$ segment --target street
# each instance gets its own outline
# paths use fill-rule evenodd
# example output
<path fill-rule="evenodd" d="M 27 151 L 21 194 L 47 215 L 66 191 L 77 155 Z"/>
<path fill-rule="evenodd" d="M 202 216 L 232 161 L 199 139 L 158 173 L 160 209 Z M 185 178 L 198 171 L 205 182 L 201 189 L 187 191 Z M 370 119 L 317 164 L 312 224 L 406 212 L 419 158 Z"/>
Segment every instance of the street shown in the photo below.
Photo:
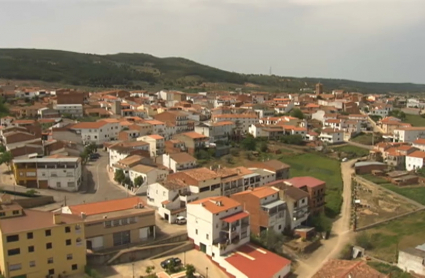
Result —
<path fill-rule="evenodd" d="M 300 278 L 311 278 L 330 258 L 337 258 L 344 247 L 350 242 L 353 233 L 350 228 L 351 208 L 351 176 L 353 172 L 353 168 L 350 167 L 357 160 L 351 160 L 346 162 L 341 162 L 341 169 L 343 181 L 343 204 L 342 204 L 340 217 L 335 221 L 333 225 L 331 237 L 327 240 L 322 240 L 322 246 L 318 249 L 307 259 L 302 259 L 298 260 L 299 266 L 294 273 Z"/>

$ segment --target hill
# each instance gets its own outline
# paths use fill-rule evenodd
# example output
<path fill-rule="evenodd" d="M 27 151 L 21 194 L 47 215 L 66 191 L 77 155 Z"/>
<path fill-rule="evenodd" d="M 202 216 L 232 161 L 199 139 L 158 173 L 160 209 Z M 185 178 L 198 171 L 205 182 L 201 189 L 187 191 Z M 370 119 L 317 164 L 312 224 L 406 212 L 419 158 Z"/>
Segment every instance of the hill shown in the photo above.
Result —
<path fill-rule="evenodd" d="M 406 83 L 372 83 L 338 79 L 285 77 L 270 75 L 241 74 L 222 70 L 204 65 L 182 58 L 160 58 L 145 54 L 138 54 L 122 53 L 110 55 L 96 55 L 54 50 L 22 49 L 0 49 L 0 78 L 7 79 L 30 80 L 36 80 L 66 84 L 77 86 L 102 87 L 118 87 L 136 89 L 147 89 L 154 86 L 158 87 L 179 89 L 188 87 L 201 89 L 205 83 L 219 83 L 228 88 L 243 87 L 248 83 L 258 85 L 255 90 L 298 92 L 302 88 L 313 88 L 315 83 L 320 82 L 324 84 L 325 89 L 342 89 L 367 93 L 406 92 L 425 92 L 425 85 Z"/>

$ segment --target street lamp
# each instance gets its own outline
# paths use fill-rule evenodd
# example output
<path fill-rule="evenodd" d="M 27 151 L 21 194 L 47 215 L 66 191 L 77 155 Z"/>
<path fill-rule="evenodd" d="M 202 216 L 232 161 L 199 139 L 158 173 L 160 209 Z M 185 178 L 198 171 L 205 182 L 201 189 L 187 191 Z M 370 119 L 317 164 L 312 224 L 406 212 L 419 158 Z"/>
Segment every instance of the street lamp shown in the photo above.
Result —
<path fill-rule="evenodd" d="M 132 263 L 132 268 L 133 278 L 135 278 L 134 271 L 134 263 Z"/>

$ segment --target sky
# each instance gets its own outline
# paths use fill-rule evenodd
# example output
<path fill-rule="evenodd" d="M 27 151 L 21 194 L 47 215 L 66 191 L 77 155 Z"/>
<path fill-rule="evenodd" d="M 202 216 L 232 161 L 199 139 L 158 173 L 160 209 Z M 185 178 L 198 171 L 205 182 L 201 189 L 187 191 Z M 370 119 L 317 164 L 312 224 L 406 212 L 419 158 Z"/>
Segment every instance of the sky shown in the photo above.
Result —
<path fill-rule="evenodd" d="M 0 0 L 0 48 L 27 48 L 56 49 L 87 53 L 108 54 L 123 52 L 151 54 L 160 57 L 182 57 L 222 69 L 244 73 L 269 74 L 270 68 L 273 74 L 286 76 L 349 79 L 363 81 L 425 83 L 425 0 Z"/>

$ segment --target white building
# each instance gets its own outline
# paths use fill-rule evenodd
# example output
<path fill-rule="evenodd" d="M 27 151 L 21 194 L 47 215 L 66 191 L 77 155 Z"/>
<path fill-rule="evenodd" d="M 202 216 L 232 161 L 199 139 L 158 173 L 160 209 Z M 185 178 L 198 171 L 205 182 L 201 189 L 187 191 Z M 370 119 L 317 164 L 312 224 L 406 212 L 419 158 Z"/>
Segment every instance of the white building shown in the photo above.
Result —
<path fill-rule="evenodd" d="M 222 114 L 218 115 L 213 115 L 212 118 L 212 123 L 225 122 L 231 121 L 234 122 L 236 127 L 241 129 L 242 131 L 247 133 L 251 125 L 259 123 L 259 119 L 257 115 L 255 114 Z"/>
<path fill-rule="evenodd" d="M 109 157 L 109 167 L 112 168 L 117 162 L 138 151 L 144 151 L 149 152 L 149 143 L 142 141 L 136 141 L 134 142 L 120 142 L 110 145 L 107 149 Z"/>
<path fill-rule="evenodd" d="M 425 151 L 425 139 L 421 138 L 418 139 L 414 141 L 413 140 L 412 146 L 422 151 Z"/>
<path fill-rule="evenodd" d="M 320 140 L 324 142 L 326 142 L 330 144 L 334 144 L 344 142 L 344 132 L 340 130 L 336 129 L 328 128 L 326 128 L 322 130 L 319 136 Z"/>
<path fill-rule="evenodd" d="M 397 266 L 404 271 L 408 273 L 413 272 L 418 275 L 425 276 L 425 263 L 424 265 L 425 257 L 425 243 L 414 248 L 409 248 L 399 251 L 398 260 Z"/>
<path fill-rule="evenodd" d="M 140 164 L 130 168 L 129 172 L 129 176 L 132 182 L 134 183 L 135 179 L 139 176 L 143 178 L 143 182 L 141 186 L 142 187 L 144 188 L 144 192 L 147 192 L 147 186 L 154 183 L 161 182 L 165 180 L 168 174 L 168 171 L 159 168 L 141 164 Z"/>
<path fill-rule="evenodd" d="M 418 150 L 406 155 L 406 160 L 405 162 L 406 170 L 409 171 L 421 169 L 424 165 L 425 156 L 425 152 L 424 151 L 420 151 Z"/>
<path fill-rule="evenodd" d="M 372 106 L 369 114 L 371 115 L 375 115 L 379 116 L 384 117 L 388 116 L 391 111 L 393 110 L 393 106 L 389 104 L 381 104 L 383 105 Z"/>
<path fill-rule="evenodd" d="M 195 132 L 206 136 L 210 138 L 210 142 L 213 143 L 217 141 L 228 141 L 228 139 L 229 135 L 233 134 L 234 129 L 236 126 L 234 122 L 232 121 L 222 121 L 224 122 L 210 123 L 202 123 L 197 126 L 195 126 Z"/>
<path fill-rule="evenodd" d="M 149 145 L 149 149 L 151 157 L 154 157 L 163 154 L 165 149 L 165 142 L 164 137 L 161 136 L 156 134 L 152 134 L 154 135 L 148 135 L 137 138 L 137 141 L 143 141 L 148 143 Z"/>
<path fill-rule="evenodd" d="M 59 111 L 59 113 L 62 115 L 66 115 L 64 114 L 70 115 L 74 118 L 79 118 L 84 116 L 83 110 L 83 106 L 80 104 L 57 104 L 54 108 Z"/>
<path fill-rule="evenodd" d="M 32 158 L 14 159 L 13 163 L 16 170 L 21 173 L 16 178 L 16 182 L 20 184 L 20 177 L 23 172 L 20 172 L 19 169 L 26 169 L 26 177 L 34 177 L 35 184 L 37 188 L 47 189 L 48 188 L 70 191 L 77 191 L 81 185 L 82 181 L 82 173 L 81 158 L 77 157 L 45 157 L 41 158 Z M 27 169 L 34 169 L 34 171 L 30 171 Z"/>
<path fill-rule="evenodd" d="M 118 137 L 118 133 L 121 131 L 120 122 L 114 119 L 106 119 L 95 122 L 81 122 L 76 124 L 71 127 L 72 130 L 76 131 L 77 134 L 80 134 L 84 143 L 94 143 L 99 145 L 105 142 L 116 140 Z"/>
<path fill-rule="evenodd" d="M 197 160 L 191 155 L 185 152 L 179 152 L 181 153 L 163 154 L 162 157 L 162 162 L 164 166 L 169 168 L 169 169 L 173 170 L 174 173 L 180 171 L 198 167 L 197 166 Z"/>
<path fill-rule="evenodd" d="M 406 106 L 409 108 L 417 108 L 424 109 L 425 107 L 425 101 L 414 98 L 411 98 L 407 100 Z"/>
<path fill-rule="evenodd" d="M 404 142 L 411 143 L 419 138 L 425 138 L 425 127 L 401 127 L 403 128 L 398 128 L 394 130 L 393 135 L 394 133 L 394 138 L 400 142 Z"/>
<path fill-rule="evenodd" d="M 205 253 L 224 270 L 234 277 L 247 278 L 256 278 L 260 277 L 269 278 L 287 277 L 291 270 L 291 263 L 290 261 L 271 252 L 249 243 L 250 239 L 250 216 L 248 212 L 243 209 L 242 205 L 238 202 L 229 198 L 220 196 L 222 197 L 212 197 L 199 200 L 192 202 L 187 205 L 187 229 L 189 239 L 195 244 L 195 248 Z"/>

